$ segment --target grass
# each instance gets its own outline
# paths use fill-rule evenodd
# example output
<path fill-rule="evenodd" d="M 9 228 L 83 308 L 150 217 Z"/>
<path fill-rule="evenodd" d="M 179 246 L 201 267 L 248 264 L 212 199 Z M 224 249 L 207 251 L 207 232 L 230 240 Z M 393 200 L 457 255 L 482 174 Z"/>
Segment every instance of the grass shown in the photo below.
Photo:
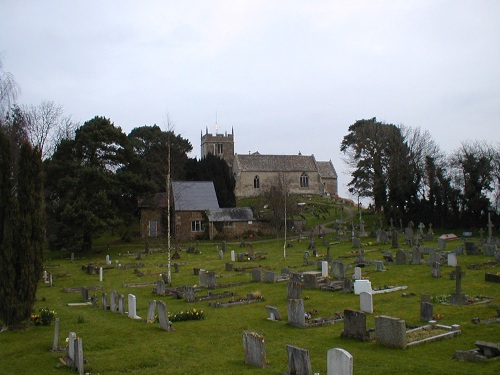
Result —
<path fill-rule="evenodd" d="M 485 272 L 500 273 L 500 265 L 481 270 L 466 269 L 466 265 L 487 262 L 491 257 L 461 255 L 458 261 L 465 273 L 461 289 L 469 296 L 483 295 L 494 297 L 489 304 L 456 306 L 434 303 L 434 313 L 442 316 L 438 323 L 446 325 L 461 324 L 462 334 L 457 337 L 401 350 L 382 347 L 374 341 L 360 342 L 340 338 L 343 324 L 303 329 L 286 325 L 287 307 L 287 282 L 271 284 L 251 282 L 251 272 L 225 271 L 225 263 L 230 261 L 229 250 L 242 251 L 237 243 L 228 243 L 224 259 L 219 259 L 216 243 L 200 242 L 201 254 L 181 253 L 179 274 L 172 271 L 173 286 L 196 285 L 199 278 L 193 274 L 193 267 L 216 271 L 218 284 L 248 283 L 226 289 L 237 293 L 237 297 L 244 298 L 250 293 L 259 293 L 265 298 L 262 302 L 223 308 L 210 308 L 207 302 L 191 303 L 169 297 L 159 297 L 152 294 L 152 287 L 123 287 L 124 284 L 157 281 L 160 273 L 166 271 L 167 255 L 161 252 L 143 256 L 141 261 L 135 259 L 138 250 L 145 248 L 141 242 L 124 244 L 108 241 L 112 245 L 92 254 L 78 255 L 72 264 L 67 253 L 47 252 L 44 265 L 54 276 L 54 287 L 39 283 L 35 310 L 46 308 L 56 311 L 60 321 L 59 345 L 64 345 L 68 332 L 73 331 L 83 339 L 86 372 L 94 374 L 248 374 L 258 372 L 264 374 L 281 374 L 287 371 L 287 343 L 309 350 L 313 372 L 326 374 L 326 352 L 333 347 L 343 348 L 354 356 L 354 374 L 412 374 L 416 373 L 443 374 L 487 374 L 500 373 L 500 361 L 485 363 L 458 362 L 453 359 L 454 351 L 472 349 L 476 340 L 500 342 L 499 324 L 472 324 L 471 319 L 475 317 L 485 319 L 497 316 L 496 310 L 500 305 L 500 289 L 498 284 L 484 282 Z M 387 272 L 376 272 L 372 265 L 363 269 L 363 276 L 368 277 L 374 287 L 408 285 L 405 291 L 373 295 L 375 313 L 367 316 L 367 326 L 372 329 L 376 315 L 386 315 L 405 319 L 409 325 L 420 326 L 420 293 L 436 296 L 448 295 L 454 291 L 455 281 L 448 278 L 451 267 L 443 266 L 440 279 L 432 278 L 429 265 L 386 265 Z M 61 353 L 51 353 L 54 328 L 54 323 L 50 326 L 32 326 L 23 331 L 5 331 L 0 334 L 0 374 L 66 374 L 72 372 L 60 364 Z M 68 303 L 81 301 L 81 293 L 63 293 L 63 287 L 102 286 L 102 291 L 96 291 L 100 305 L 102 292 L 116 291 L 120 294 L 134 293 L 137 298 L 137 314 L 145 319 L 149 299 L 163 300 L 171 313 L 195 308 L 204 311 L 206 318 L 202 320 L 175 322 L 175 332 L 162 331 L 158 324 L 149 324 L 132 320 L 123 315 L 88 306 L 68 307 Z M 301 242 L 293 241 L 293 247 L 287 249 L 287 257 L 283 260 L 283 241 L 252 241 L 254 252 L 267 252 L 267 259 L 252 262 L 234 263 L 235 267 L 259 266 L 279 272 L 287 266 L 291 271 L 316 270 L 316 265 L 304 266 L 303 256 L 308 244 L 307 238 Z M 306 311 L 317 310 L 315 317 L 325 317 L 347 308 L 359 311 L 359 295 L 304 289 Z M 252 331 L 264 336 L 269 368 L 257 369 L 244 364 L 242 337 L 243 331 Z M 145 263 L 140 270 L 145 276 L 138 277 L 132 269 L 106 269 L 101 283 L 98 275 L 88 275 L 81 267 L 91 262 L 104 264 L 108 252 L 114 265 L 117 259 L 120 264 Z M 352 275 L 355 256 L 348 241 L 331 247 L 331 257 L 342 259 L 349 266 L 347 273 Z M 278 308 L 286 322 L 269 322 L 265 308 L 269 304 Z M 365 257 L 370 260 L 383 260 L 380 250 L 391 247 L 374 245 L 366 248 Z M 326 255 L 326 248 L 316 241 L 321 256 Z M 448 248 L 453 248 L 460 243 L 450 243 Z M 195 296 L 208 293 L 204 290 Z M 187 249 L 190 244 L 180 244 Z M 425 246 L 437 246 L 434 242 Z"/>

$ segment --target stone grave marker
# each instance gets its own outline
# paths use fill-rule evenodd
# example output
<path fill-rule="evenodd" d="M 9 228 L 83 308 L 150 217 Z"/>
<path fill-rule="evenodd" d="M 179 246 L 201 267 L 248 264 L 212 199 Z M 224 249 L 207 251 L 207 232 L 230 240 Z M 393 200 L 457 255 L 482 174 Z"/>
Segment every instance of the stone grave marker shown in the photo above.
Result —
<path fill-rule="evenodd" d="M 74 343 L 75 349 L 75 355 L 74 364 L 78 373 L 78 374 L 83 375 L 84 373 L 84 366 L 83 345 L 83 339 L 81 338 L 77 338 Z"/>
<path fill-rule="evenodd" d="M 361 341 L 368 341 L 370 337 L 369 333 L 366 327 L 366 316 L 364 312 L 347 309 L 344 309 L 344 329 L 341 333 L 341 337 Z"/>
<path fill-rule="evenodd" d="M 440 266 L 441 266 L 440 262 L 432 262 L 431 265 L 431 276 L 435 278 L 439 278 L 441 277 L 441 273 Z"/>
<path fill-rule="evenodd" d="M 340 279 L 344 279 L 345 277 L 345 267 L 344 263 L 337 261 L 333 261 L 332 264 L 332 274 L 334 278 Z"/>
<path fill-rule="evenodd" d="M 413 249 L 412 256 L 411 264 L 414 265 L 420 265 L 421 263 L 421 258 L 422 256 L 419 247 L 415 246 Z"/>
<path fill-rule="evenodd" d="M 281 321 L 282 319 L 281 315 L 276 307 L 268 305 L 267 304 L 266 309 L 269 315 L 268 320 L 277 321 Z"/>
<path fill-rule="evenodd" d="M 111 263 L 110 256 L 108 255 L 106 255 L 106 265 L 109 265 L 107 266 L 111 265 L 112 261 Z"/>
<path fill-rule="evenodd" d="M 210 289 L 215 289 L 217 286 L 217 279 L 216 274 L 214 271 L 210 271 L 208 272 L 207 273 L 207 287 Z"/>
<path fill-rule="evenodd" d="M 244 262 L 244 254 L 242 253 L 238 253 L 237 256 L 237 261 L 240 262 Z"/>
<path fill-rule="evenodd" d="M 343 284 L 343 293 L 347 294 L 352 293 L 353 289 L 353 280 L 348 278 L 345 278 Z"/>
<path fill-rule="evenodd" d="M 446 240 L 443 238 L 438 238 L 438 250 L 442 251 L 446 250 Z"/>
<path fill-rule="evenodd" d="M 200 269 L 199 272 L 199 285 L 202 287 L 208 287 L 208 278 L 207 271 L 203 270 L 205 269 Z"/>
<path fill-rule="evenodd" d="M 360 310 L 363 312 L 371 314 L 373 313 L 373 297 L 371 293 L 369 292 L 361 292 L 360 295 Z"/>
<path fill-rule="evenodd" d="M 245 356 L 245 364 L 261 368 L 264 368 L 268 366 L 268 363 L 266 357 L 265 345 L 263 336 L 260 335 L 254 332 L 243 332 L 243 344 Z"/>
<path fill-rule="evenodd" d="M 448 265 L 448 266 L 455 267 L 456 267 L 458 262 L 457 259 L 457 255 L 454 253 L 449 253 L 447 257 Z"/>
<path fill-rule="evenodd" d="M 225 265 L 225 270 L 228 271 L 233 271 L 234 269 L 234 267 L 232 263 L 228 262 L 226 262 Z"/>
<path fill-rule="evenodd" d="M 290 277 L 290 281 L 293 282 L 301 283 L 302 281 L 302 277 L 301 273 L 292 273 Z"/>
<path fill-rule="evenodd" d="M 136 310 L 136 296 L 132 294 L 128 294 L 128 317 L 132 319 L 140 319 L 140 316 L 137 315 Z"/>
<path fill-rule="evenodd" d="M 396 264 L 399 265 L 403 265 L 407 264 L 408 260 L 408 256 L 406 251 L 402 249 L 399 249 L 396 253 Z"/>
<path fill-rule="evenodd" d="M 322 261 L 321 264 L 322 277 L 328 277 L 329 273 L 329 269 L 328 262 L 326 261 Z"/>
<path fill-rule="evenodd" d="M 150 302 L 149 300 L 147 315 L 147 322 L 150 323 L 154 322 L 155 318 L 155 314 L 156 310 L 157 302 L 156 300 L 151 300 Z"/>
<path fill-rule="evenodd" d="M 362 278 L 362 271 L 360 267 L 355 267 L 354 270 L 353 279 L 356 280 L 361 280 Z"/>
<path fill-rule="evenodd" d="M 290 299 L 301 299 L 302 297 L 302 283 L 289 281 L 288 283 L 287 294 L 287 298 Z"/>
<path fill-rule="evenodd" d="M 397 348 L 405 349 L 407 344 L 406 331 L 406 325 L 404 320 L 397 318 L 386 316 L 376 316 L 375 319 L 375 336 L 377 341 L 380 345 Z"/>
<path fill-rule="evenodd" d="M 184 286 L 184 290 L 185 300 L 187 302 L 195 302 L 195 298 L 194 289 L 192 286 Z"/>
<path fill-rule="evenodd" d="M 58 351 L 59 349 L 58 343 L 59 331 L 60 318 L 56 318 L 55 320 L 54 329 L 54 333 L 52 349 L 53 352 Z"/>
<path fill-rule="evenodd" d="M 300 374 L 305 375 L 312 375 L 312 370 L 310 360 L 309 351 L 292 345 L 288 345 L 286 346 L 288 357 L 288 375 L 296 375 Z"/>
<path fill-rule="evenodd" d="M 431 296 L 430 294 L 426 294 L 422 293 L 421 296 L 421 303 L 428 302 L 426 303 L 431 303 Z"/>
<path fill-rule="evenodd" d="M 120 294 L 118 298 L 118 310 L 120 314 L 125 314 L 124 299 L 124 295 L 122 294 Z"/>
<path fill-rule="evenodd" d="M 108 302 L 107 295 L 108 294 L 104 293 L 102 295 L 102 308 L 103 310 L 107 310 L 108 306 Z"/>
<path fill-rule="evenodd" d="M 262 272 L 261 268 L 256 268 L 252 269 L 252 281 L 257 282 L 261 282 L 262 280 Z"/>
<path fill-rule="evenodd" d="M 287 307 L 288 313 L 288 324 L 294 326 L 305 326 L 305 316 L 304 301 L 301 299 L 289 299 Z"/>
<path fill-rule="evenodd" d="M 354 294 L 358 295 L 362 292 L 372 292 L 371 283 L 369 280 L 355 280 L 354 283 Z"/>
<path fill-rule="evenodd" d="M 231 253 L 231 262 L 235 262 L 236 261 L 235 250 L 231 250 L 230 255 Z"/>
<path fill-rule="evenodd" d="M 157 280 L 156 282 L 156 286 L 157 294 L 160 295 L 164 295 L 165 293 L 165 282 L 162 280 Z"/>
<path fill-rule="evenodd" d="M 267 270 L 265 273 L 264 282 L 269 283 L 275 283 L 276 281 L 276 277 L 274 272 L 272 271 Z"/>
<path fill-rule="evenodd" d="M 220 259 L 222 260 L 224 256 L 224 252 L 223 250 L 219 250 L 218 255 L 219 253 L 219 259 Z"/>
<path fill-rule="evenodd" d="M 386 271 L 384 264 L 384 262 L 383 261 L 379 261 L 377 260 L 372 263 L 375 265 L 375 270 L 378 271 Z"/>
<path fill-rule="evenodd" d="M 339 348 L 333 348 L 328 350 L 327 355 L 327 375 L 353 375 L 353 357 L 350 353 L 343 349 Z"/>
<path fill-rule="evenodd" d="M 497 251 L 497 245 L 495 244 L 487 244 L 483 245 L 483 251 L 484 255 L 489 256 L 494 256 L 496 251 Z"/>
<path fill-rule="evenodd" d="M 77 337 L 75 332 L 69 332 L 68 339 L 68 356 L 73 363 L 75 360 L 75 345 L 76 337 Z"/>
<path fill-rule="evenodd" d="M 91 298 L 91 300 L 93 308 L 97 308 L 98 306 L 96 293 L 95 292 Z"/>
<path fill-rule="evenodd" d="M 394 259 L 392 253 L 392 252 L 386 250 L 382 251 L 382 252 L 384 260 L 388 263 L 394 263 Z"/>
<path fill-rule="evenodd" d="M 88 294 L 88 288 L 82 287 L 81 291 L 82 295 L 82 302 L 88 302 L 89 297 Z"/>
<path fill-rule="evenodd" d="M 432 320 L 433 320 L 433 307 L 432 303 L 428 302 L 421 302 L 420 313 L 420 321 L 423 321 L 428 322 Z"/>
<path fill-rule="evenodd" d="M 171 323 L 168 319 L 168 312 L 166 304 L 162 301 L 158 301 L 157 304 L 158 311 L 158 315 L 160 326 L 160 328 L 167 331 L 171 331 L 172 329 Z"/>
<path fill-rule="evenodd" d="M 429 264 L 436 262 L 441 264 L 443 259 L 441 255 L 442 254 L 440 254 L 436 252 L 432 252 L 434 253 L 430 253 L 429 260 Z"/>
<path fill-rule="evenodd" d="M 117 310 L 117 295 L 116 291 L 112 290 L 110 296 L 110 311 L 112 312 L 116 312 Z"/>
<path fill-rule="evenodd" d="M 391 247 L 394 248 L 399 248 L 399 238 L 398 231 L 395 229 L 393 229 L 392 232 L 392 242 Z"/>
<path fill-rule="evenodd" d="M 463 293 L 462 292 L 461 281 L 462 283 L 462 278 L 464 274 L 461 270 L 461 266 L 456 266 L 455 274 L 456 288 L 455 293 L 452 293 L 450 297 L 450 304 L 457 305 L 463 305 L 467 304 L 467 296 Z"/>
<path fill-rule="evenodd" d="M 315 271 L 309 271 L 303 273 L 304 284 L 304 288 L 309 289 L 317 289 L 318 287 L 318 283 L 317 278 L 320 273 Z"/>
<path fill-rule="evenodd" d="M 103 267 L 100 267 L 99 270 L 99 281 L 101 281 L 102 283 L 103 279 Z"/>

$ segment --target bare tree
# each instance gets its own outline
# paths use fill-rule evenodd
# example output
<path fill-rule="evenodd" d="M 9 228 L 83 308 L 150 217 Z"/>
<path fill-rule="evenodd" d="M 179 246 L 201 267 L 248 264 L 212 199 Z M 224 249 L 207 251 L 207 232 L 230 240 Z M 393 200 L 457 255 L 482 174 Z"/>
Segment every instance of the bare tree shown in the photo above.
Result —
<path fill-rule="evenodd" d="M 5 72 L 3 69 L 3 65 L 2 60 L 0 55 L 0 116 L 2 119 L 5 117 L 5 113 L 9 110 L 16 101 L 18 95 L 20 91 L 19 87 L 13 75 L 9 72 Z"/>

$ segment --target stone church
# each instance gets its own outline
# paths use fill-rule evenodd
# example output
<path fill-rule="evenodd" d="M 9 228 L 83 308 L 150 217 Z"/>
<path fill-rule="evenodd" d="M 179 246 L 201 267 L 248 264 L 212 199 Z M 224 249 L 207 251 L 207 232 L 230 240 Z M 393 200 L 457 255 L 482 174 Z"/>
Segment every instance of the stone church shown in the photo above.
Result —
<path fill-rule="evenodd" d="M 205 134 L 201 133 L 201 158 L 211 153 L 224 159 L 232 170 L 236 181 L 235 194 L 237 198 L 256 196 L 260 195 L 269 190 L 269 188 L 278 184 L 280 180 L 288 185 L 289 192 L 296 194 L 327 195 L 338 195 L 338 189 L 337 174 L 331 161 L 317 161 L 313 155 L 264 155 L 259 153 L 247 154 L 238 154 L 234 152 L 234 130 L 232 129 L 230 134 L 218 134 L 216 125 L 216 135 L 210 134 L 207 127 Z"/>

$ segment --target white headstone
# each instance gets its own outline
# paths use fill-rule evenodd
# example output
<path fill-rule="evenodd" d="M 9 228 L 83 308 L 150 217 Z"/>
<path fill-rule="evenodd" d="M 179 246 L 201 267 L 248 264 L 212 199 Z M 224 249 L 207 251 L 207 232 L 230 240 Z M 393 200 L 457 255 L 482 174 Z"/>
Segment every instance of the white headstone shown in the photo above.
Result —
<path fill-rule="evenodd" d="M 328 275 L 328 263 L 327 261 L 323 261 L 321 262 L 322 268 L 322 277 L 327 277 Z"/>
<path fill-rule="evenodd" d="M 353 375 L 353 357 L 350 353 L 343 349 L 339 348 L 328 349 L 327 356 L 327 375 Z"/>
<path fill-rule="evenodd" d="M 369 280 L 355 280 L 354 283 L 354 292 L 357 296 L 358 295 L 362 292 L 372 292 L 371 283 Z"/>
<path fill-rule="evenodd" d="M 74 332 L 70 332 L 68 336 L 69 340 L 68 343 L 68 355 L 71 360 L 74 361 L 75 357 L 75 353 L 74 349 L 75 347 L 76 333 Z"/>
<path fill-rule="evenodd" d="M 234 262 L 235 262 L 235 251 L 233 250 L 231 250 L 231 261 Z"/>
<path fill-rule="evenodd" d="M 101 266 L 99 269 L 99 281 L 103 281 L 103 269 Z"/>
<path fill-rule="evenodd" d="M 448 256 L 448 266 L 455 267 L 456 267 L 458 262 L 457 259 L 457 255 L 454 253 L 449 253 Z"/>
<path fill-rule="evenodd" d="M 361 292 L 360 295 L 360 310 L 363 312 L 371 314 L 373 313 L 373 297 L 371 293 L 369 292 Z"/>
<path fill-rule="evenodd" d="M 109 255 L 106 255 L 106 265 L 111 265 L 110 255 L 109 257 Z"/>
<path fill-rule="evenodd" d="M 140 319 L 140 318 L 136 313 L 136 296 L 132 294 L 128 294 L 128 317 L 132 319 Z"/>

